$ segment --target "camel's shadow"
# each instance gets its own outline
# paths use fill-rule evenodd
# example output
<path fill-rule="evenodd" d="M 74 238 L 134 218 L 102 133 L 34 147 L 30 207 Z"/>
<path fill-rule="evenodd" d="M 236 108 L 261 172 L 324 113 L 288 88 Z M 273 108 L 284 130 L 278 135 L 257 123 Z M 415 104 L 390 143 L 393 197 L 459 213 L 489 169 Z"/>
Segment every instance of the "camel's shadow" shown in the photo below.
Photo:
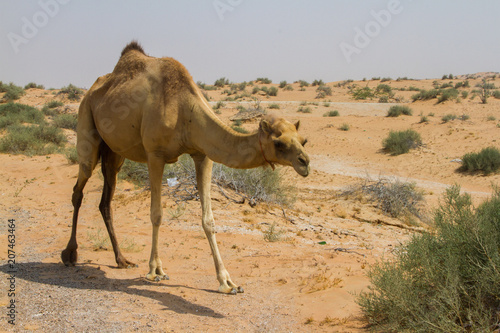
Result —
<path fill-rule="evenodd" d="M 111 279 L 105 276 L 105 272 L 99 269 L 99 267 L 91 264 L 78 264 L 73 267 L 66 267 L 62 264 L 52 263 L 31 262 L 29 263 L 16 263 L 15 268 L 16 270 L 15 275 L 17 279 L 60 287 L 88 290 L 103 290 L 117 292 L 122 292 L 131 295 L 151 298 L 165 306 L 167 310 L 182 314 L 191 314 L 199 316 L 218 318 L 224 318 L 224 316 L 210 308 L 192 303 L 182 297 L 174 295 L 165 291 L 165 288 L 188 287 L 179 285 L 167 285 L 160 283 L 149 282 L 143 278 L 125 279 Z M 0 271 L 8 275 L 12 274 L 12 269 L 6 264 L 0 266 Z M 141 286 L 150 286 L 155 285 L 159 291 L 154 290 L 142 289 Z M 214 292 L 209 290 L 202 290 L 206 292 Z"/>

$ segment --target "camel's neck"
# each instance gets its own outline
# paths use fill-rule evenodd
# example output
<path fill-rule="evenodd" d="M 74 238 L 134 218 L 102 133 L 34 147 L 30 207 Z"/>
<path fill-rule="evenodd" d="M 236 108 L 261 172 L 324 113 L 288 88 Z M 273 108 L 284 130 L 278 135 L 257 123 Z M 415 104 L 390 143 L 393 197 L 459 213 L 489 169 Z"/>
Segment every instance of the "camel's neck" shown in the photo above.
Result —
<path fill-rule="evenodd" d="M 203 102 L 203 106 L 193 108 L 193 118 L 191 124 L 191 139 L 196 148 L 202 152 L 212 160 L 230 167 L 244 169 L 257 167 L 266 164 L 260 145 L 258 132 L 250 134 L 241 134 L 231 129 L 215 116 L 207 104 Z"/>

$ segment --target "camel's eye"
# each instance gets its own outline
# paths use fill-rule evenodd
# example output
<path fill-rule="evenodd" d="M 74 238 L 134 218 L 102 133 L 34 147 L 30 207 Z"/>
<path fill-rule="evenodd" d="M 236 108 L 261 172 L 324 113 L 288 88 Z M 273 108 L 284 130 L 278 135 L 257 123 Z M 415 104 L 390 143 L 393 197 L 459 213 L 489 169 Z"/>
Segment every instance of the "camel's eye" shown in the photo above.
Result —
<path fill-rule="evenodd" d="M 284 151 L 286 149 L 286 145 L 282 142 L 277 140 L 275 142 L 274 140 L 274 145 L 276 149 L 276 150 L 280 151 Z"/>

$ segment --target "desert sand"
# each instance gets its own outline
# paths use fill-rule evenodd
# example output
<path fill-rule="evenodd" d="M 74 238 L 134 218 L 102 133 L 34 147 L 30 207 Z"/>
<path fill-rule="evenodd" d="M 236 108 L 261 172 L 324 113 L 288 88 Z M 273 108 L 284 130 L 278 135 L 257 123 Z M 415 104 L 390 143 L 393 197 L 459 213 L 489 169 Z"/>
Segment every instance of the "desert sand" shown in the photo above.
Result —
<path fill-rule="evenodd" d="M 163 197 L 164 214 L 160 237 L 161 258 L 170 280 L 153 283 L 146 280 L 151 238 L 149 214 L 150 196 L 148 190 L 126 181 L 119 181 L 112 205 L 117 235 L 127 259 L 139 264 L 137 268 L 117 269 L 98 208 L 102 186 L 102 177 L 96 169 L 86 188 L 79 223 L 79 263 L 74 267 L 64 267 L 59 255 L 69 239 L 72 213 L 71 195 L 79 166 L 69 163 L 64 155 L 32 156 L 0 154 L 0 231 L 0 304 L 2 309 L 0 329 L 10 331 L 14 328 L 7 323 L 9 276 L 7 245 L 8 219 L 15 219 L 16 251 L 16 330 L 42 332 L 94 331 L 111 332 L 364 332 L 369 330 L 355 298 L 371 284 L 365 272 L 377 261 L 391 259 L 393 251 L 415 233 L 432 229 L 432 214 L 447 187 L 457 183 L 479 203 L 492 193 L 494 184 L 500 184 L 500 175 L 465 174 L 457 171 L 459 159 L 466 153 L 500 144 L 500 100 L 490 97 L 487 104 L 481 104 L 478 97 L 436 103 L 436 99 L 412 102 L 409 87 L 431 89 L 434 79 L 426 80 L 391 80 L 383 83 L 392 87 L 401 104 L 410 106 L 414 115 L 387 118 L 387 110 L 395 103 L 378 103 L 378 98 L 370 100 L 354 100 L 347 87 L 352 84 L 374 88 L 382 82 L 373 80 L 352 82 L 344 86 L 329 81 L 333 94 L 316 100 L 316 87 L 310 86 L 301 91 L 298 83 L 292 83 L 293 91 L 278 90 L 277 96 L 268 97 L 257 94 L 263 108 L 278 104 L 280 109 L 268 110 L 291 121 L 301 120 L 301 133 L 308 138 L 307 151 L 311 159 L 311 174 L 306 178 L 299 177 L 292 169 L 283 169 L 285 182 L 297 186 L 297 199 L 293 207 L 283 208 L 262 203 L 254 207 L 229 201 L 214 186 L 212 197 L 219 247 L 226 266 L 234 281 L 244 287 L 245 293 L 234 296 L 217 293 L 218 286 L 209 247 L 201 226 L 200 201 L 193 200 L 178 204 L 168 194 L 168 184 Z M 377 180 L 381 177 L 415 183 L 425 194 L 427 218 L 412 226 L 384 215 L 369 202 L 339 197 L 338 192 L 365 179 Z M 404 130 L 411 128 L 421 134 L 424 145 L 405 154 L 392 156 L 382 151 L 382 141 L 391 130 Z M 50 100 L 62 100 L 54 91 L 30 88 L 18 102 L 40 108 Z M 240 105 L 247 107 L 255 104 L 250 97 L 221 106 L 219 117 L 228 124 Z M 262 235 L 274 223 L 282 235 L 278 242 L 267 242 Z M 212 105 L 228 96 L 220 89 L 206 92 Z M 259 118 L 242 124 L 246 130 L 257 129 Z M 441 118 L 448 114 L 469 116 L 444 123 Z M 78 103 L 62 99 L 69 107 L 67 112 L 77 113 Z M 482 80 L 480 75 L 470 80 L 469 92 Z M 74 131 L 66 130 L 70 146 L 76 142 Z M 339 117 L 323 117 L 324 112 L 338 109 Z M 465 81 L 462 77 L 451 80 L 436 79 L 440 83 Z M 310 113 L 296 112 L 302 104 L 310 108 Z M 349 124 L 348 132 L 338 129 L 343 124 Z M 428 122 L 420 123 L 421 115 L 428 116 Z M 279 86 L 256 83 L 257 86 Z"/>

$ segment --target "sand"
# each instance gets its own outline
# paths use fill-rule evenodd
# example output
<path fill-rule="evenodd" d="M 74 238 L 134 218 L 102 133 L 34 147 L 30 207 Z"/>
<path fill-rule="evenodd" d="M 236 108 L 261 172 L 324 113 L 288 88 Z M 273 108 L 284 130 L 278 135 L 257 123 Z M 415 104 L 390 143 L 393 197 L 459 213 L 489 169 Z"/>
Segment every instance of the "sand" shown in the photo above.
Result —
<path fill-rule="evenodd" d="M 485 105 L 476 97 L 436 104 L 436 100 L 411 102 L 414 91 L 394 91 L 401 101 L 412 108 L 414 115 L 389 118 L 385 116 L 392 103 L 379 103 L 377 99 L 356 102 L 348 92 L 348 85 L 376 87 L 381 81 L 351 82 L 343 87 L 337 87 L 338 82 L 327 83 L 333 90 L 332 96 L 316 100 L 316 87 L 308 87 L 301 91 L 298 83 L 292 84 L 294 91 L 280 91 L 276 97 L 258 96 L 264 108 L 276 103 L 281 107 L 272 111 L 292 121 L 301 120 L 301 133 L 308 138 L 307 150 L 311 159 L 311 174 L 306 178 L 299 177 L 292 169 L 283 169 L 285 181 L 297 187 L 297 200 L 293 207 L 282 209 L 273 205 L 260 204 L 254 207 L 229 201 L 213 187 L 213 210 L 217 227 L 217 237 L 224 262 L 234 281 L 244 287 L 245 293 L 233 296 L 216 293 L 218 285 L 208 244 L 202 231 L 200 202 L 192 199 L 178 206 L 168 194 L 163 195 L 164 215 L 160 238 L 161 258 L 170 280 L 153 283 L 146 281 L 150 248 L 149 191 L 125 181 L 119 181 L 113 203 L 117 234 L 126 258 L 138 264 L 137 268 L 117 269 L 98 208 L 102 186 L 102 178 L 97 171 L 87 185 L 79 222 L 79 265 L 65 268 L 59 256 L 69 239 L 72 213 L 71 195 L 79 166 L 69 164 L 64 155 L 32 156 L 0 154 L 0 213 L 2 217 L 0 245 L 0 304 L 3 310 L 0 329 L 12 330 L 5 316 L 9 302 L 7 219 L 15 219 L 16 291 L 16 329 L 30 331 L 92 331 L 121 332 L 130 331 L 171 332 L 364 332 L 369 330 L 355 298 L 371 284 L 365 272 L 377 261 L 391 259 L 394 249 L 419 231 L 432 228 L 432 210 L 436 208 L 446 188 L 457 183 L 479 203 L 491 194 L 493 185 L 499 183 L 500 175 L 465 174 L 457 172 L 458 161 L 466 152 L 474 152 L 488 146 L 498 146 L 500 100 L 491 97 Z M 408 226 L 402 221 L 386 216 L 365 200 L 345 199 L 337 193 L 366 179 L 376 180 L 382 178 L 413 182 L 424 192 L 427 218 L 418 225 Z M 399 156 L 391 156 L 382 151 L 382 141 L 390 131 L 410 128 L 422 134 L 423 146 Z M 40 107 L 52 99 L 62 99 L 51 91 L 30 88 L 18 102 Z M 431 89 L 434 80 L 392 80 L 384 83 L 396 89 L 413 87 Z M 254 102 L 248 98 L 239 102 L 227 102 L 218 116 L 229 125 L 238 105 L 251 106 Z M 267 242 L 263 236 L 273 223 L 282 234 L 278 242 Z M 445 114 L 468 115 L 467 119 L 443 123 L 442 118 Z M 212 104 L 226 97 L 221 90 L 207 92 Z M 244 128 L 251 130 L 259 126 L 258 119 L 243 123 Z M 340 117 L 323 117 L 324 112 L 338 109 Z M 62 100 L 71 106 L 67 112 L 76 112 L 78 103 Z M 311 113 L 296 112 L 305 101 Z M 75 143 L 75 134 L 67 130 L 70 143 Z M 479 79 L 469 79 L 471 91 Z M 338 130 L 342 124 L 349 124 L 349 131 Z M 428 122 L 420 123 L 421 115 L 428 116 Z M 462 82 L 462 78 L 437 82 Z"/>

